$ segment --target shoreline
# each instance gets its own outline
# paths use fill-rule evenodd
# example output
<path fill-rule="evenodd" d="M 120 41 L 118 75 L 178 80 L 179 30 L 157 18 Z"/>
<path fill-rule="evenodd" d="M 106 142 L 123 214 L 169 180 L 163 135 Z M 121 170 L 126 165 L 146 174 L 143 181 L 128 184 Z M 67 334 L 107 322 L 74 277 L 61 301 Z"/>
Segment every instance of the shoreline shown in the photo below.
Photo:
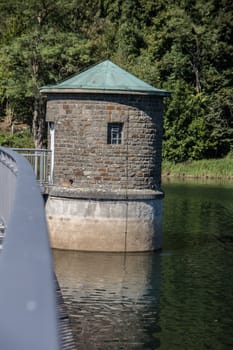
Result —
<path fill-rule="evenodd" d="M 195 160 L 178 163 L 176 163 L 169 161 L 163 160 L 162 165 L 162 178 L 178 178 L 183 179 L 181 178 L 194 179 L 207 179 L 205 180 L 211 179 L 233 181 L 233 157 L 226 157 L 219 159 L 209 159 Z"/>
<path fill-rule="evenodd" d="M 211 175 L 200 175 L 182 174 L 172 173 L 166 174 L 168 173 L 162 173 L 161 177 L 163 178 L 161 179 L 195 179 L 218 180 L 224 180 L 233 181 L 233 176 Z"/>

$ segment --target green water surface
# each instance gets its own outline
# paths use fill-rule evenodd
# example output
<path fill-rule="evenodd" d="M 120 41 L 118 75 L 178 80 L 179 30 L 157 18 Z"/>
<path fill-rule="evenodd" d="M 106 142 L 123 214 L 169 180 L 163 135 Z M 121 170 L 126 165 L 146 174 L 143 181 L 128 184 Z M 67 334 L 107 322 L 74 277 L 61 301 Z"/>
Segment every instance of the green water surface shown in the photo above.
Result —
<path fill-rule="evenodd" d="M 162 184 L 165 194 L 163 213 L 163 251 L 155 253 L 127 254 L 113 254 L 54 251 L 54 259 L 57 274 L 69 312 L 78 349 L 85 350 L 127 349 L 198 350 L 206 349 L 221 350 L 233 349 L 233 184 L 228 182 L 222 183 L 211 182 L 205 183 L 190 181 L 175 181 Z"/>

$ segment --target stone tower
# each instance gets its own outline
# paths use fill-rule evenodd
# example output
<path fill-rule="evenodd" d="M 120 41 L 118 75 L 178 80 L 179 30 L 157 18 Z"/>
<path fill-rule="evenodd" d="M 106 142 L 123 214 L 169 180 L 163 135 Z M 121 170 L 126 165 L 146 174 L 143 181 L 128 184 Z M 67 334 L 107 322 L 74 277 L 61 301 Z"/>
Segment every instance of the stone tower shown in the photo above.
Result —
<path fill-rule="evenodd" d="M 57 248 L 96 251 L 147 251 L 161 248 L 161 240 L 162 202 L 163 194 L 160 189 L 161 177 L 161 161 L 163 118 L 163 97 L 168 96 L 168 92 L 157 89 L 146 83 L 107 60 L 57 85 L 41 87 L 41 92 L 47 95 L 47 113 L 46 118 L 49 124 L 49 141 L 52 152 L 51 165 L 53 176 L 53 184 L 50 189 L 46 208 L 52 246 Z"/>

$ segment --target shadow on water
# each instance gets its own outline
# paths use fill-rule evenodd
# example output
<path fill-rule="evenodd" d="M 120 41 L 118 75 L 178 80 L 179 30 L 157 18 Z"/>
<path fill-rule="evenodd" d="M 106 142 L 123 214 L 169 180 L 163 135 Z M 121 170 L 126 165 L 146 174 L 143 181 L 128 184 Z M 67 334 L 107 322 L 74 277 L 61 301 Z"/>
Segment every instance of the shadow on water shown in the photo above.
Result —
<path fill-rule="evenodd" d="M 79 349 L 91 350 L 122 349 L 200 350 L 205 349 L 224 350 L 233 349 L 232 331 L 233 325 L 233 295 L 232 291 L 233 281 L 233 183 L 208 183 L 180 182 L 176 181 L 162 184 L 165 191 L 163 215 L 163 251 L 159 253 L 131 254 L 91 253 L 60 251 L 53 251 L 56 271 L 69 312 Z"/>

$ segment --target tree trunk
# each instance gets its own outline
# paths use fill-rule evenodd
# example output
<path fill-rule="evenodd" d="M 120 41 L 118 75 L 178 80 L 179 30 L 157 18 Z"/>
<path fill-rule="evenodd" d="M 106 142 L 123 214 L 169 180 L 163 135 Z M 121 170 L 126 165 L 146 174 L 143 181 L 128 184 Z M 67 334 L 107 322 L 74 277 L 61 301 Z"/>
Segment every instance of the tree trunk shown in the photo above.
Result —
<path fill-rule="evenodd" d="M 201 87 L 200 78 L 199 71 L 197 67 L 194 67 L 195 78 L 195 82 L 196 92 L 199 93 L 201 92 Z"/>
<path fill-rule="evenodd" d="M 34 107 L 33 120 L 32 127 L 34 140 L 35 148 L 43 148 L 44 141 L 45 135 L 45 102 L 43 98 L 38 94 L 39 95 L 35 96 Z"/>
<path fill-rule="evenodd" d="M 196 47 L 196 56 L 194 65 L 195 83 L 197 93 L 200 93 L 201 91 L 200 73 L 199 69 L 201 60 L 200 55 L 200 42 L 198 34 L 195 35 Z"/>

